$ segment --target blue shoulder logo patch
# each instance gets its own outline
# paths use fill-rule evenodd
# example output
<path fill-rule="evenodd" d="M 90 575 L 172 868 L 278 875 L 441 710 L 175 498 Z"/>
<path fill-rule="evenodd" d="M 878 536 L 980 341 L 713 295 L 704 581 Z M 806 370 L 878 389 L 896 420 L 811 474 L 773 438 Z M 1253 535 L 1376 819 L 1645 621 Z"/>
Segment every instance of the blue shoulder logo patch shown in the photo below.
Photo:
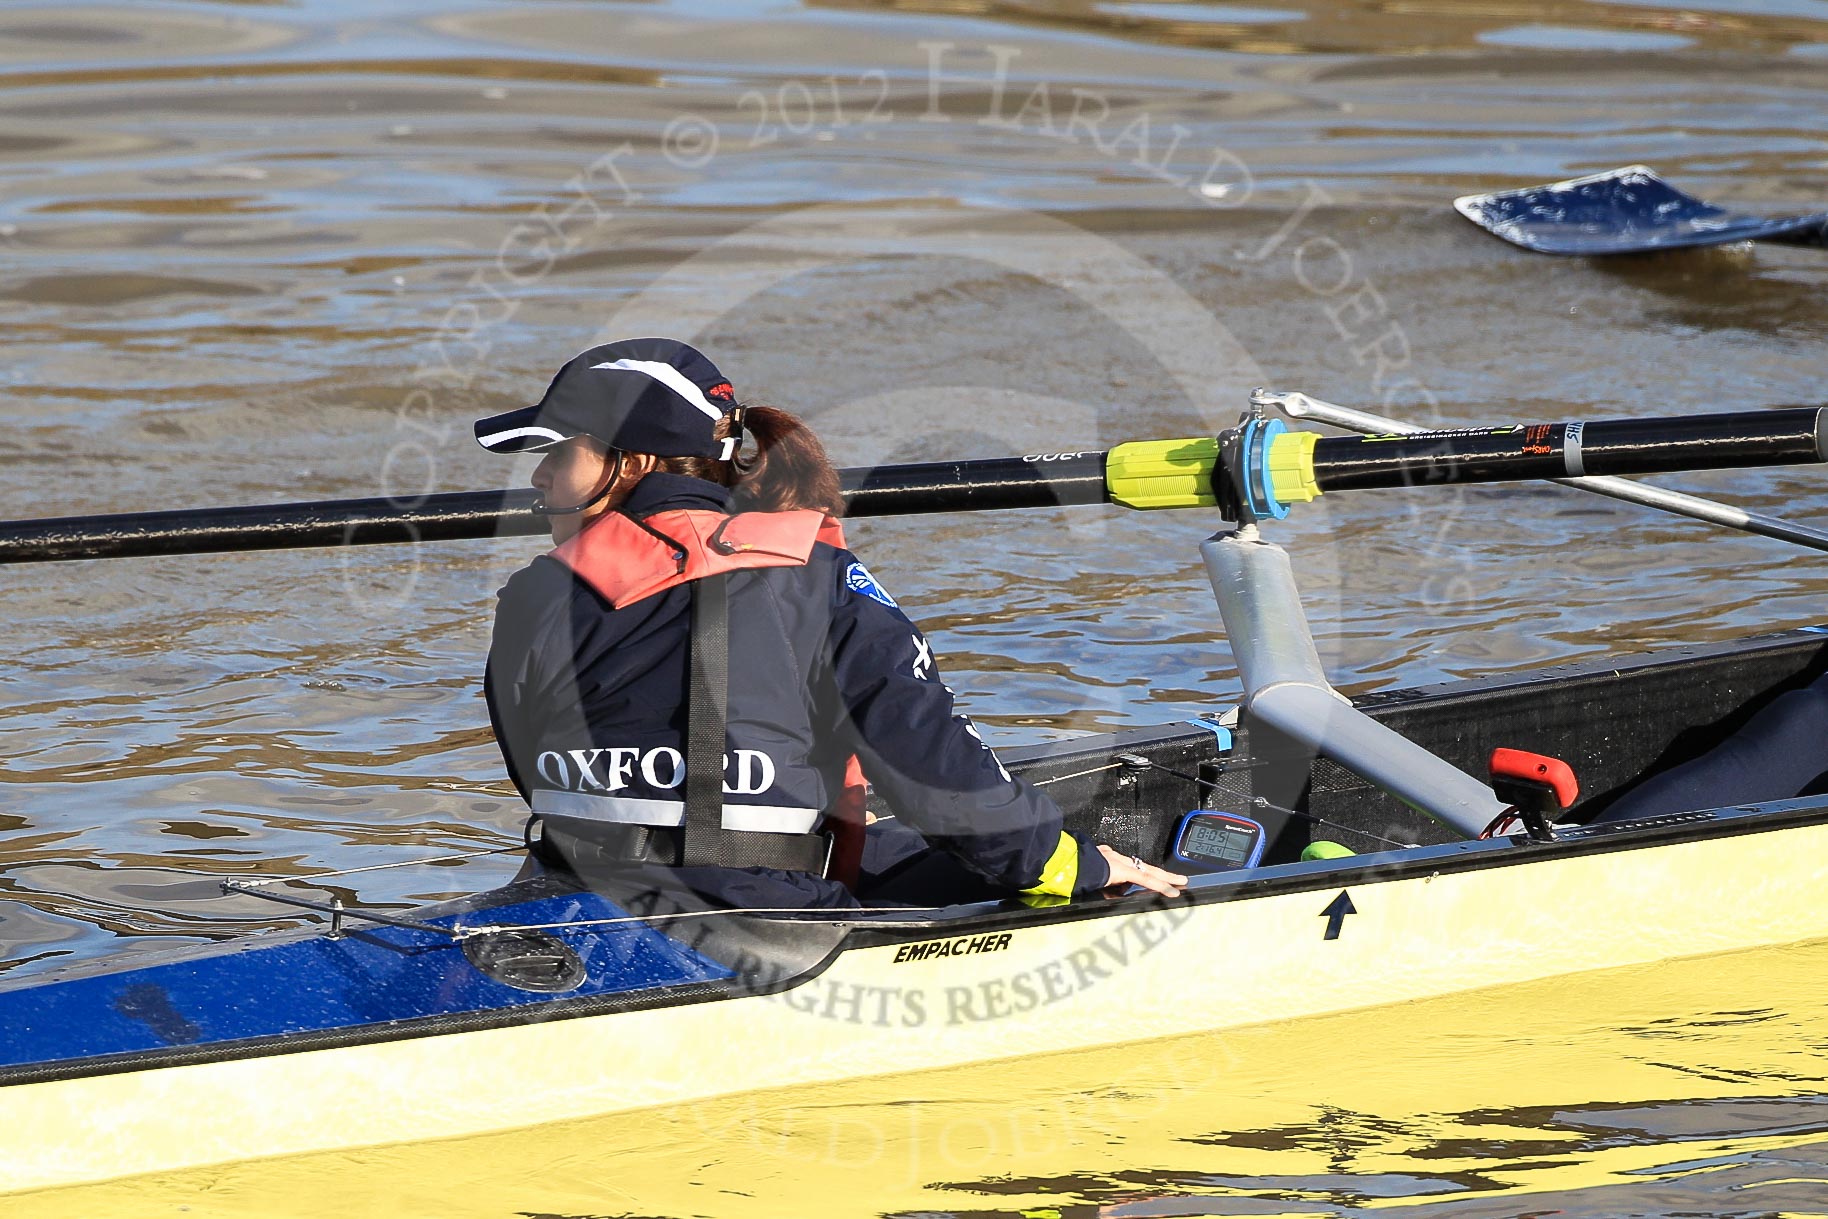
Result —
<path fill-rule="evenodd" d="M 850 591 L 864 595 L 890 608 L 899 608 L 895 600 L 879 585 L 861 562 L 853 562 L 847 569 L 844 576 L 844 583 Z"/>

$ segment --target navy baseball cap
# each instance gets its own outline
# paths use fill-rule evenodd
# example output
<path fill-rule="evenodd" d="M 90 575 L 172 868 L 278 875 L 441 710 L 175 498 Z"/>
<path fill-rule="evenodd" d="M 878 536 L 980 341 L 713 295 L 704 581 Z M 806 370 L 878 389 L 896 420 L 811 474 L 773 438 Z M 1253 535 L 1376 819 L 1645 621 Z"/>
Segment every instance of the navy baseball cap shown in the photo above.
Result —
<path fill-rule="evenodd" d="M 483 419 L 474 425 L 477 441 L 492 452 L 509 453 L 542 450 L 578 435 L 588 435 L 614 449 L 665 456 L 699 456 L 728 459 L 737 445 L 712 435 L 718 420 L 738 407 L 732 386 L 706 356 L 685 343 L 662 338 L 640 338 L 593 347 L 568 361 L 556 374 L 539 404 Z"/>

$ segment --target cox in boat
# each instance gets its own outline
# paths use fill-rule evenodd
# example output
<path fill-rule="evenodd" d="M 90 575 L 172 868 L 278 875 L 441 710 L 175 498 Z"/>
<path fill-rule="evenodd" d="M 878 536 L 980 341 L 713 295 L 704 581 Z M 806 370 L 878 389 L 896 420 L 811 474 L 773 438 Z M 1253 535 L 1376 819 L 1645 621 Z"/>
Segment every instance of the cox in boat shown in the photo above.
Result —
<path fill-rule="evenodd" d="M 1828 635 L 1819 625 L 1638 656 L 1344 699 L 1329 688 L 1305 625 L 1288 555 L 1264 537 L 1277 519 L 1312 497 L 1412 483 L 1557 478 L 1614 495 L 1613 475 L 1824 460 L 1828 430 L 1818 407 L 1401 435 L 1394 424 L 1288 394 L 1263 396 L 1222 436 L 1134 443 L 1045 464 L 1010 458 L 845 473 L 841 489 L 850 515 L 1099 503 L 1184 510 L 1190 522 L 1226 524 L 1198 545 L 1241 673 L 1242 690 L 1190 720 L 1004 752 L 1001 765 L 1060 810 L 1067 834 L 1186 881 L 1173 896 L 1145 890 L 1045 903 L 992 896 L 927 905 L 744 909 L 644 871 L 534 866 L 504 888 L 407 912 L 351 905 L 292 882 L 237 882 L 233 887 L 316 913 L 321 923 L 291 932 L 71 967 L 0 982 L 0 1181 L 20 1191 L 259 1157 L 466 1135 L 762 1089 L 1219 1030 L 1537 978 L 1827 937 L 1828 805 L 1809 751 L 1785 744 L 1819 714 Z M 546 530 L 527 493 L 463 493 L 401 510 L 380 500 L 17 523 L 0 528 L 0 559 L 16 562 L 400 539 L 402 519 L 425 541 Z M 1813 530 L 1692 501 L 1661 506 L 1825 548 Z M 1368 425 L 1378 439 L 1289 430 L 1269 409 Z"/>

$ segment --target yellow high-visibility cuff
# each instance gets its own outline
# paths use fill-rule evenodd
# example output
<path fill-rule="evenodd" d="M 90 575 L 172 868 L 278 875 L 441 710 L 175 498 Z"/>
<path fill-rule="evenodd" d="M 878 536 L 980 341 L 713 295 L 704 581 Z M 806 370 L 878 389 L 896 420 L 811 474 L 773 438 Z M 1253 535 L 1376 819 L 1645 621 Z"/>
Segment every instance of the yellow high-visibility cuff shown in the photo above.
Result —
<path fill-rule="evenodd" d="M 1284 505 L 1310 501 L 1322 494 L 1315 479 L 1313 455 L 1319 436 L 1312 432 L 1281 432 L 1271 439 L 1266 461 L 1272 492 L 1276 500 Z"/>
<path fill-rule="evenodd" d="M 1130 442 L 1116 446 L 1106 454 L 1106 489 L 1111 501 L 1136 509 L 1178 508 L 1215 505 L 1214 472 L 1219 460 L 1220 441 L 1216 436 L 1174 440 Z M 1315 478 L 1313 458 L 1318 435 L 1312 432 L 1279 431 L 1270 438 L 1263 456 L 1270 491 L 1277 502 L 1284 505 L 1310 501 L 1322 494 Z"/>
<path fill-rule="evenodd" d="M 1112 501 L 1134 509 L 1173 508 L 1214 505 L 1213 472 L 1218 460 L 1219 443 L 1213 436 L 1190 439 L 1130 442 L 1117 445 L 1106 454 L 1106 489 Z"/>
<path fill-rule="evenodd" d="M 1026 897 L 1057 899 L 1061 901 L 1070 900 L 1078 877 L 1080 847 L 1077 840 L 1063 831 L 1058 844 L 1044 866 L 1040 878 L 1036 884 L 1022 891 Z M 1048 902 L 1032 904 L 1055 904 Z"/>

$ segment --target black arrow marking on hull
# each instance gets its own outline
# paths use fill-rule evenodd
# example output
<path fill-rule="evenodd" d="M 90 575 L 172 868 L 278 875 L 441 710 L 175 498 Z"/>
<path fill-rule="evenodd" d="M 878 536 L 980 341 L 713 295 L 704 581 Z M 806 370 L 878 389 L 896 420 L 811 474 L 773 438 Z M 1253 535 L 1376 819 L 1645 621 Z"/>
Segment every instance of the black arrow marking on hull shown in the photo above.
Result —
<path fill-rule="evenodd" d="M 1324 940 L 1338 940 L 1345 916 L 1357 913 L 1347 891 L 1342 890 L 1338 896 L 1321 912 L 1321 916 L 1328 919 Z"/>

